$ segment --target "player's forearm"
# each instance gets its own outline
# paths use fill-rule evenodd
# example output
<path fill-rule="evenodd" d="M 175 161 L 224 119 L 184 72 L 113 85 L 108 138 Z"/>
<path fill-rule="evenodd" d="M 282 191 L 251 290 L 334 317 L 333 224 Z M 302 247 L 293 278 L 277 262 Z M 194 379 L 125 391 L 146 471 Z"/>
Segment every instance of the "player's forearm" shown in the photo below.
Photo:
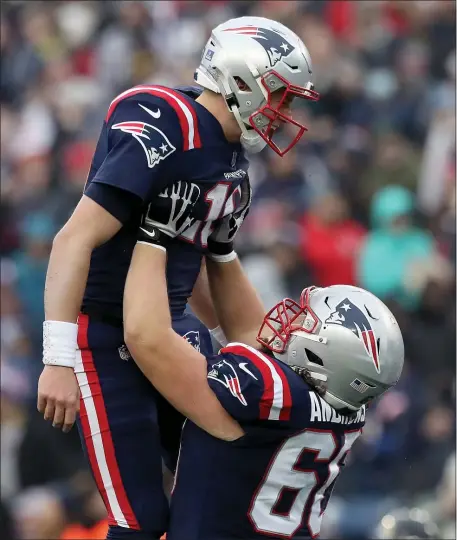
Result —
<path fill-rule="evenodd" d="M 227 440 L 239 438 L 243 433 L 239 425 L 225 411 L 208 385 L 206 377 L 206 359 L 172 330 L 167 291 L 165 272 L 166 254 L 161 250 L 138 243 L 134 250 L 124 292 L 124 329 L 126 344 L 139 367 L 160 393 L 182 413 L 213 436 Z"/>
<path fill-rule="evenodd" d="M 198 278 L 193 290 L 191 298 L 189 299 L 189 303 L 194 313 L 209 329 L 213 329 L 219 326 L 219 322 L 215 310 L 211 295 L 206 268 L 205 259 L 203 259 L 201 270 Z"/>
<path fill-rule="evenodd" d="M 63 234 L 59 233 L 54 240 L 49 262 L 46 279 L 44 299 L 46 320 L 70 322 L 75 323 L 79 314 L 88 274 L 92 249 L 76 237 L 70 238 Z"/>
<path fill-rule="evenodd" d="M 154 386 L 176 409 L 200 427 L 215 437 L 225 440 L 235 440 L 243 435 L 243 431 L 239 425 L 223 408 L 207 383 L 206 359 L 170 328 L 163 336 L 160 344 L 151 345 L 144 341 L 129 347 L 130 351 L 139 367 Z"/>
<path fill-rule="evenodd" d="M 229 341 L 239 341 L 257 348 L 258 344 L 256 340 L 257 334 L 265 315 L 265 311 L 258 295 L 243 270 L 240 262 L 237 257 L 234 261 L 223 263 L 218 263 L 207 259 L 207 269 L 210 289 L 216 312 L 220 325 Z"/>

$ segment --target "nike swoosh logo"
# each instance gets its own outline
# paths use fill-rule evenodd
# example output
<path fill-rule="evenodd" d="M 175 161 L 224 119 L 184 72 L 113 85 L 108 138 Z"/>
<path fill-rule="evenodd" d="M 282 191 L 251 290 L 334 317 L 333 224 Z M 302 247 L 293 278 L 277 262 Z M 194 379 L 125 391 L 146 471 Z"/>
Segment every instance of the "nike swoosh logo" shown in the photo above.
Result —
<path fill-rule="evenodd" d="M 244 371 L 256 380 L 258 380 L 258 379 L 246 366 L 249 364 L 245 363 L 240 363 L 239 365 L 240 369 L 241 369 Z"/>
<path fill-rule="evenodd" d="M 140 228 L 141 232 L 142 231 L 152 239 L 155 238 L 156 234 L 156 232 L 154 230 L 150 231 L 150 232 L 145 229 L 141 227 Z"/>
<path fill-rule="evenodd" d="M 149 114 L 154 118 L 157 119 L 161 117 L 161 112 L 159 109 L 155 112 L 149 109 L 143 105 L 141 104 L 139 104 L 141 108 L 142 108 Z"/>

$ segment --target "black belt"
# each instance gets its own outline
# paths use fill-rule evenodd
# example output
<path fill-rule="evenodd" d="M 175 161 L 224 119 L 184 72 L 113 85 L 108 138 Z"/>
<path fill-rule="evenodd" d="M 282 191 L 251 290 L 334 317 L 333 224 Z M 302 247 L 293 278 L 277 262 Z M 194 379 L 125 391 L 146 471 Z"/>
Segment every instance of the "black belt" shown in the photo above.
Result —
<path fill-rule="evenodd" d="M 86 315 L 90 317 L 90 319 L 107 324 L 120 328 L 123 328 L 123 322 L 122 318 L 107 313 L 103 310 L 98 307 L 92 306 L 82 306 L 81 313 Z"/>

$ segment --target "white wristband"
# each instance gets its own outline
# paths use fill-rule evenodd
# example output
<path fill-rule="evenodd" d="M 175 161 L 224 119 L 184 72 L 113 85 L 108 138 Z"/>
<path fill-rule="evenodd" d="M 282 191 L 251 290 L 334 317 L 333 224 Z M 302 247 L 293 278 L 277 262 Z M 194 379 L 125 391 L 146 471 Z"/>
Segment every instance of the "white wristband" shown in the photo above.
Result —
<path fill-rule="evenodd" d="M 215 262 L 220 263 L 225 263 L 230 262 L 236 259 L 237 258 L 237 254 L 234 250 L 230 253 L 225 255 L 219 255 L 211 253 L 208 253 L 208 258 Z"/>
<path fill-rule="evenodd" d="M 219 344 L 223 346 L 223 347 L 227 345 L 228 341 L 223 331 L 220 326 L 216 327 L 216 328 L 209 330 L 211 335 Z"/>
<path fill-rule="evenodd" d="M 77 324 L 59 321 L 44 321 L 43 326 L 43 364 L 50 365 L 74 368 L 76 363 L 77 337 L 78 329 Z"/>

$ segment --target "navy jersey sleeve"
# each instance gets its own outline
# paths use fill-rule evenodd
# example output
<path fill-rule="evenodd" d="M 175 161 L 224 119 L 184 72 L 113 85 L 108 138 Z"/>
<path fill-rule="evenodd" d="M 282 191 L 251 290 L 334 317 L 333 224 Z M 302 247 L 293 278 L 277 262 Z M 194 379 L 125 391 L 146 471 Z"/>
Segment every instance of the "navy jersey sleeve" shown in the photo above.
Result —
<path fill-rule="evenodd" d="M 208 361 L 208 383 L 226 410 L 236 419 L 242 421 L 267 420 L 289 420 L 291 411 L 291 393 L 288 381 L 284 373 L 274 359 L 246 345 L 233 343 L 222 349 L 217 356 Z"/>
<path fill-rule="evenodd" d="M 90 182 L 109 185 L 130 192 L 145 201 L 153 194 L 161 191 L 173 177 L 176 155 L 183 150 L 183 123 L 172 105 L 158 96 L 141 94 L 128 97 L 111 106 L 105 121 L 104 127 L 106 146 L 103 159 Z"/>

